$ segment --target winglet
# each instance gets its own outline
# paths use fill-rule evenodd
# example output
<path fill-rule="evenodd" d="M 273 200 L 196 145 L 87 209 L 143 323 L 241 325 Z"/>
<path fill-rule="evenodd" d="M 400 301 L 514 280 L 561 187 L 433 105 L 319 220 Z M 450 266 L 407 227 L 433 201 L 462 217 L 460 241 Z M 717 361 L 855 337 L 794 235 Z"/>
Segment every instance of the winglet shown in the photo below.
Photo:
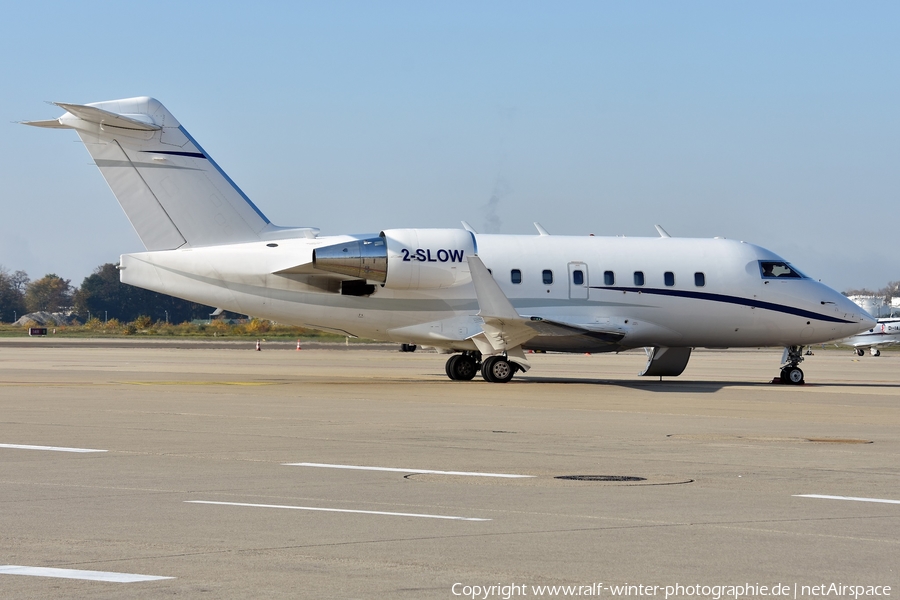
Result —
<path fill-rule="evenodd" d="M 467 259 L 480 310 L 477 316 L 505 319 L 522 319 L 496 282 L 479 257 L 470 255 Z"/>
<path fill-rule="evenodd" d="M 533 223 L 537 230 L 540 236 L 548 236 L 551 234 L 537 222 Z"/>
<path fill-rule="evenodd" d="M 661 226 L 657 224 L 655 227 L 659 234 L 661 238 L 669 238 L 671 237 Z"/>
<path fill-rule="evenodd" d="M 519 315 L 478 256 L 469 256 L 467 259 L 480 310 L 478 314 L 483 320 L 482 332 L 468 338 L 473 342 L 481 353 L 486 356 L 505 353 L 508 359 L 527 371 L 530 367 L 524 355 L 521 345 L 537 335 L 536 331 L 527 325 L 527 321 Z"/>
<path fill-rule="evenodd" d="M 469 224 L 465 221 L 464 220 L 460 222 L 463 225 L 464 229 L 468 231 L 473 234 L 477 234 L 477 231 Z"/>

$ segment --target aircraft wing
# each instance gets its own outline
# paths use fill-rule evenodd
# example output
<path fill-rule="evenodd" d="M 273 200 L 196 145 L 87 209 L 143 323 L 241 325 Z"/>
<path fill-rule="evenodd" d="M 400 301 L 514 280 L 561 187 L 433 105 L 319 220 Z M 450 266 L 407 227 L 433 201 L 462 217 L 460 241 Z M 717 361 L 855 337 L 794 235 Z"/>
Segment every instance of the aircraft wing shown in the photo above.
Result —
<path fill-rule="evenodd" d="M 606 326 L 578 323 L 570 323 L 553 319 L 548 319 L 533 316 L 529 318 L 528 325 L 541 336 L 559 336 L 586 335 L 596 339 L 602 339 L 614 343 L 620 341 L 625 335 L 625 331 Z"/>

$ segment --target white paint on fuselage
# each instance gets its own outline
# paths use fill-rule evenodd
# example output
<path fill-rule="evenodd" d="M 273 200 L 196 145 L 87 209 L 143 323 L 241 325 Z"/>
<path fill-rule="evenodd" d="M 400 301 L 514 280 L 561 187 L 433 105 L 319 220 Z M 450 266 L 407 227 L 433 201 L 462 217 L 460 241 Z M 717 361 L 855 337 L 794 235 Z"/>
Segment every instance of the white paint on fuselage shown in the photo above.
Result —
<path fill-rule="evenodd" d="M 478 254 L 520 314 L 622 332 L 626 337 L 610 350 L 646 346 L 722 347 L 788 346 L 817 343 L 851 335 L 872 326 L 874 321 L 843 295 L 812 279 L 762 279 L 758 260 L 784 260 L 759 246 L 726 239 L 584 237 L 561 236 L 476 235 Z M 373 295 L 359 297 L 324 291 L 316 285 L 334 280 L 334 275 L 319 271 L 317 284 L 311 262 L 313 249 L 361 237 L 357 235 L 274 240 L 275 248 L 261 242 L 122 255 L 122 281 L 189 300 L 283 323 L 341 331 L 360 337 L 418 343 L 460 349 L 475 349 L 466 338 L 480 332 L 476 294 L 471 283 L 438 290 L 394 290 L 376 285 Z M 569 264 L 584 263 L 589 290 L 587 298 L 570 298 Z M 645 279 L 642 291 L 618 290 L 610 288 L 634 288 L 633 272 L 643 271 Z M 511 269 L 520 269 L 523 282 L 514 285 L 509 278 Z M 541 276 L 544 269 L 553 271 L 553 283 L 545 286 Z M 615 272 L 615 286 L 605 286 L 604 271 Z M 675 286 L 664 285 L 664 272 L 675 273 Z M 271 274 L 297 266 L 304 272 L 287 275 Z M 694 273 L 704 273 L 705 286 L 695 286 Z M 670 296 L 668 292 L 689 294 L 696 297 Z"/>

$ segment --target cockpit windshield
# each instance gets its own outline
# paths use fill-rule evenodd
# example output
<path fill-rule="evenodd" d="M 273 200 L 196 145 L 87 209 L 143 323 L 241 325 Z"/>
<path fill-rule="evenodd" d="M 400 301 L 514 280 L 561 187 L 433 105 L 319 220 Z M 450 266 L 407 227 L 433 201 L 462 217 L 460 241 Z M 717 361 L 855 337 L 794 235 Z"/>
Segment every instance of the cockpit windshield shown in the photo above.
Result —
<path fill-rule="evenodd" d="M 799 279 L 806 278 L 806 276 L 787 262 L 779 261 L 759 261 L 761 276 L 764 279 L 772 279 L 776 278 L 783 279 L 792 278 Z"/>

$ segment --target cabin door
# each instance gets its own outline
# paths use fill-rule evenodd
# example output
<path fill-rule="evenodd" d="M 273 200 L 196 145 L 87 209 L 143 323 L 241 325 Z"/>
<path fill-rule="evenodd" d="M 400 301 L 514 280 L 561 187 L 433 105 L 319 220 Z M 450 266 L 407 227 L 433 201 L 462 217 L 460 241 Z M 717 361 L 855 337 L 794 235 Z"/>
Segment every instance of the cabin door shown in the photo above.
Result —
<path fill-rule="evenodd" d="M 568 267 L 569 295 L 570 299 L 587 299 L 589 290 L 588 283 L 588 273 L 587 264 L 580 262 L 569 262 Z"/>

